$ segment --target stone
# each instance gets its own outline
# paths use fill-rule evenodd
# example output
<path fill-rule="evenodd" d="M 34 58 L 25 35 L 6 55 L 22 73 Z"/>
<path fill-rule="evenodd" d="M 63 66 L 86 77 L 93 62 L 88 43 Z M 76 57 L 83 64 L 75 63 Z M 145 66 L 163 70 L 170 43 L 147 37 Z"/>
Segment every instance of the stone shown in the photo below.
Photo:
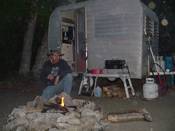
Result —
<path fill-rule="evenodd" d="M 100 111 L 96 110 L 98 111 L 94 111 L 90 109 L 84 109 L 83 111 L 82 109 L 81 116 L 83 117 L 94 116 L 98 121 L 102 119 L 103 117 L 103 115 Z"/>
<path fill-rule="evenodd" d="M 7 129 L 11 130 L 15 129 L 19 127 L 27 127 L 29 123 L 27 119 L 23 118 L 17 118 L 19 119 L 15 119 L 12 121 L 7 123 L 7 126 L 6 124 L 5 129 Z"/>
<path fill-rule="evenodd" d="M 77 118 L 75 113 L 70 113 L 66 115 L 61 117 L 57 118 L 56 122 L 59 123 L 68 123 L 74 125 L 80 124 L 80 122 L 79 118 Z"/>
<path fill-rule="evenodd" d="M 28 130 L 24 127 L 22 126 L 18 126 L 20 127 L 17 127 L 16 131 L 26 131 Z"/>
<path fill-rule="evenodd" d="M 71 125 L 67 123 L 62 122 L 64 123 L 58 122 L 57 121 L 56 126 L 58 129 L 66 129 L 71 128 Z"/>
<path fill-rule="evenodd" d="M 51 128 L 47 131 L 62 131 L 64 130 L 60 130 L 57 128 Z"/>
<path fill-rule="evenodd" d="M 96 120 L 95 116 L 89 116 L 87 117 L 82 117 L 81 120 L 82 124 L 80 125 L 83 126 L 84 130 L 85 129 L 90 127 L 93 128 L 96 122 Z"/>

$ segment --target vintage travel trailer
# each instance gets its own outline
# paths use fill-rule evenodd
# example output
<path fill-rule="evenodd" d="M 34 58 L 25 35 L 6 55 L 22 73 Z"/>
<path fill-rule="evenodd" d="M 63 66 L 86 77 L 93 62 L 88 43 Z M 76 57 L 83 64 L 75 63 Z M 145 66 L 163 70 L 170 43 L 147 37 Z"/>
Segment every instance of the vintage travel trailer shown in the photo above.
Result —
<path fill-rule="evenodd" d="M 85 72 L 86 68 L 90 69 L 99 68 L 105 68 L 105 60 L 125 60 L 130 69 L 131 78 L 143 78 L 143 76 L 147 74 L 148 68 L 148 58 L 149 54 L 148 45 L 148 39 L 156 56 L 158 53 L 158 34 L 159 22 L 157 17 L 155 13 L 138 0 L 90 0 L 88 1 L 74 4 L 58 7 L 54 10 L 50 17 L 49 23 L 48 38 L 48 50 L 60 49 L 64 55 L 63 57 L 68 61 L 74 71 L 75 72 L 80 73 Z"/>

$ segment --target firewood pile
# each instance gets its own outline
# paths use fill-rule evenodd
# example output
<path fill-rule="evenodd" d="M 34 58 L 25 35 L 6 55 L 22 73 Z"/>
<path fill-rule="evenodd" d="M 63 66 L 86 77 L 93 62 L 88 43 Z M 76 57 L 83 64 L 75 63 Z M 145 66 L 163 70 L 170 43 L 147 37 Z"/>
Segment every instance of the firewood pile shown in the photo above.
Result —
<path fill-rule="evenodd" d="M 110 97 L 125 98 L 126 97 L 125 92 L 123 87 L 120 87 L 116 85 L 113 85 L 109 86 L 103 86 L 102 89 L 104 98 L 105 97 Z"/>

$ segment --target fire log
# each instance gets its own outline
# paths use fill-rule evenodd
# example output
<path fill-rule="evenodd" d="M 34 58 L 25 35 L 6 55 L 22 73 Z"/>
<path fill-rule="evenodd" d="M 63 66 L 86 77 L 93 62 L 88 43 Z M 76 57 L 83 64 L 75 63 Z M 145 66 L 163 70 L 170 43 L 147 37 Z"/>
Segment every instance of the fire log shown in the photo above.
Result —
<path fill-rule="evenodd" d="M 111 113 L 107 114 L 107 120 L 111 122 L 124 122 L 138 120 L 145 120 L 150 122 L 152 121 L 152 117 L 151 116 L 146 109 L 142 109 L 142 110 L 135 111 L 126 113 Z"/>

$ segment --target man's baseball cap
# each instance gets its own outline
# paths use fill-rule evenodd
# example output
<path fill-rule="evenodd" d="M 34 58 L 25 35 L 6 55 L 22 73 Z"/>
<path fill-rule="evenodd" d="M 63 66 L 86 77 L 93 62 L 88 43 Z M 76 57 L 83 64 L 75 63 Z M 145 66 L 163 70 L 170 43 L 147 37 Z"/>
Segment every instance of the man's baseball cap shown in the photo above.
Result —
<path fill-rule="evenodd" d="M 61 51 L 57 49 L 53 49 L 55 50 L 49 50 L 49 53 L 48 51 L 47 56 L 49 56 L 53 54 L 54 53 L 56 53 L 60 55 L 58 56 L 63 56 L 65 54 L 61 53 Z"/>

